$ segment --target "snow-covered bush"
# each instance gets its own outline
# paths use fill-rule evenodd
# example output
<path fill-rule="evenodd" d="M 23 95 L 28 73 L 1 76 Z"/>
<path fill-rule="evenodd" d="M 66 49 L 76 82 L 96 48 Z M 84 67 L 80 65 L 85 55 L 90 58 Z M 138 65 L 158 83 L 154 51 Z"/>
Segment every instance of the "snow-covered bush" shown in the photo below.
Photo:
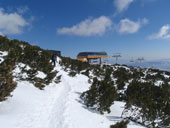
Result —
<path fill-rule="evenodd" d="M 13 80 L 12 72 L 14 63 L 9 61 L 4 61 L 4 62 L 0 64 L 0 101 L 6 100 L 7 95 L 8 96 L 12 96 L 11 95 L 10 93 L 15 89 L 17 84 Z M 10 63 L 7 63 L 8 62 Z"/>
<path fill-rule="evenodd" d="M 168 127 L 170 119 L 170 113 L 168 109 L 170 108 L 170 101 L 169 97 L 170 91 L 170 85 L 166 82 L 160 86 L 155 86 L 153 82 L 148 82 L 142 83 L 136 80 L 133 80 L 129 85 L 125 94 L 127 97 L 126 107 L 123 113 L 123 115 L 125 118 L 129 118 L 133 120 L 137 121 L 149 127 Z"/>
<path fill-rule="evenodd" d="M 127 124 L 130 122 L 127 120 L 126 121 L 122 120 L 122 121 L 115 124 L 116 125 L 111 125 L 110 128 L 127 128 Z"/>
<path fill-rule="evenodd" d="M 87 107 L 90 107 L 97 110 L 102 114 L 106 111 L 106 112 L 110 113 L 110 107 L 114 102 L 117 97 L 117 92 L 114 86 L 114 82 L 111 80 L 110 75 L 111 74 L 110 70 L 107 70 L 106 73 L 106 75 L 104 79 L 103 80 L 99 80 L 95 77 L 94 79 L 93 77 L 93 82 L 89 90 L 85 92 L 81 95 L 81 97 L 83 100 L 83 101 Z"/>
<path fill-rule="evenodd" d="M 95 109 L 101 112 L 108 111 L 112 103 L 111 101 L 117 100 L 126 102 L 126 107 L 122 114 L 122 117 L 127 118 L 133 121 L 139 122 L 139 123 L 152 128 L 157 126 L 160 127 L 169 127 L 170 118 L 170 114 L 168 110 L 170 107 L 170 84 L 169 86 L 170 81 L 169 72 L 151 69 L 146 69 L 116 65 L 104 65 L 102 66 L 95 66 L 90 72 L 94 75 L 89 75 L 89 83 L 92 84 L 88 91 L 84 92 L 81 96 L 84 102 L 87 107 Z M 108 91 L 108 87 L 115 87 L 119 98 L 114 99 L 112 96 L 116 93 L 112 90 Z M 110 79 L 105 80 L 107 75 Z M 82 74 L 86 73 L 86 69 L 84 73 Z M 112 93 L 112 95 L 109 94 Z"/>
<path fill-rule="evenodd" d="M 50 62 L 52 54 L 50 51 L 41 49 L 41 48 L 36 46 L 32 46 L 26 42 L 15 40 L 11 40 L 6 37 L 0 36 L 0 51 L 8 51 L 8 54 L 5 58 L 4 62 L 1 64 L 5 66 L 0 66 L 0 70 L 3 70 L 4 68 L 4 67 L 8 66 L 12 68 L 13 69 L 9 71 L 13 72 L 11 71 L 16 68 L 18 64 L 22 63 L 22 64 L 26 66 L 24 67 L 20 67 L 21 74 L 25 74 L 27 77 L 20 75 L 18 79 L 17 77 L 17 80 L 27 80 L 34 84 L 37 87 L 41 89 L 50 83 L 51 83 L 57 74 L 57 72 L 54 72 L 53 69 L 52 63 Z M 41 78 L 36 76 L 40 70 L 42 72 L 47 76 L 45 78 Z M 27 70 L 24 68 L 29 65 L 30 69 Z M 55 81 L 58 83 L 60 81 L 58 76 L 58 80 Z M 18 76 L 13 76 L 16 77 Z"/>
<path fill-rule="evenodd" d="M 72 77 L 76 76 L 77 73 L 73 71 L 70 71 L 68 75 Z"/>
<path fill-rule="evenodd" d="M 70 57 L 61 57 L 62 61 L 61 60 L 60 65 L 64 67 L 65 69 L 65 70 L 69 68 L 70 70 L 76 72 L 78 74 L 82 71 L 89 68 L 90 67 L 92 66 L 88 63 L 84 62 L 83 62 L 69 58 Z"/>

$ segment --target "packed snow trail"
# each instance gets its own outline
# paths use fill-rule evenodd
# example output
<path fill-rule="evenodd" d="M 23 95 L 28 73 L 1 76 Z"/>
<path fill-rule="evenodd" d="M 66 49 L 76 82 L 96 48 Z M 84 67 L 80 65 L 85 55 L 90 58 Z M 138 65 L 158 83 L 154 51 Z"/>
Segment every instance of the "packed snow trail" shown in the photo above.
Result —
<path fill-rule="evenodd" d="M 86 108 L 80 101 L 80 97 L 81 93 L 85 91 L 89 88 L 88 79 L 86 76 L 82 75 L 78 75 L 75 77 L 71 77 L 67 75 L 69 74 L 60 69 L 56 68 L 56 70 L 60 70 L 61 76 L 62 74 L 62 79 L 63 85 L 67 85 L 66 86 L 67 93 L 64 98 L 64 96 L 62 96 L 65 100 L 66 101 L 63 105 L 64 110 L 63 108 L 62 113 L 63 111 L 62 117 L 65 117 L 63 118 L 62 119 L 62 123 L 55 127 L 53 128 L 81 128 L 94 127 L 94 126 L 97 128 L 103 128 L 106 126 L 103 126 L 103 119 L 106 117 L 99 116 L 101 121 L 101 122 L 96 122 L 94 121 L 98 115 L 97 113 L 93 113 Z M 91 114 L 90 119 L 89 117 L 89 113 Z M 55 124 L 54 122 L 50 124 Z M 59 67 L 58 65 L 57 67 Z M 60 111 L 61 113 L 61 110 Z"/>
<path fill-rule="evenodd" d="M 109 128 L 110 125 L 122 120 L 120 117 L 120 114 L 122 110 L 120 107 L 124 105 L 124 104 L 117 102 L 112 107 L 112 114 L 107 114 L 104 116 L 97 113 L 85 107 L 80 101 L 80 97 L 81 93 L 85 91 L 89 88 L 88 79 L 85 75 L 78 75 L 75 77 L 69 77 L 67 72 L 63 71 L 58 63 L 54 70 L 59 71 L 59 75 L 62 75 L 61 79 L 61 83 L 58 84 L 52 83 L 44 88 L 44 90 L 40 90 L 30 83 L 26 81 L 22 81 L 18 82 L 18 86 L 17 87 L 12 94 L 13 96 L 6 101 L 0 103 L 0 120 L 1 128 Z M 128 126 L 128 128 L 139 128 L 141 127 L 135 124 L 131 123 Z"/>

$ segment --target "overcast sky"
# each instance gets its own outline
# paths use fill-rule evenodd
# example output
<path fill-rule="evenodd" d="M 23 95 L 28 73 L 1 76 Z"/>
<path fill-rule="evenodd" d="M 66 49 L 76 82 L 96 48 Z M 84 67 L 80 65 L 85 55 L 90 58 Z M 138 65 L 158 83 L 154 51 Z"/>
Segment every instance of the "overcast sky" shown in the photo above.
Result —
<path fill-rule="evenodd" d="M 0 0 L 0 34 L 7 36 L 13 39 L 15 38 L 21 40 L 28 42 L 34 45 L 37 45 L 45 49 L 61 50 L 63 55 L 75 58 L 79 52 L 90 51 L 106 51 L 111 56 L 116 53 L 121 53 L 123 60 L 140 57 L 145 57 L 147 60 L 154 59 L 170 58 L 170 14 L 169 16 L 170 8 L 170 0 Z"/>

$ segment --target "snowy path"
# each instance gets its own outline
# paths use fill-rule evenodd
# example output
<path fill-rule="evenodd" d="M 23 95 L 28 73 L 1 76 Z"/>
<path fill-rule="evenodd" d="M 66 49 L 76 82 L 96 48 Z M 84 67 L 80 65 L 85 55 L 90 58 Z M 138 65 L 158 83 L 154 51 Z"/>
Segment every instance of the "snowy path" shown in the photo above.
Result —
<path fill-rule="evenodd" d="M 113 107 L 113 112 L 104 116 L 87 109 L 84 105 L 80 103 L 80 94 L 89 88 L 88 80 L 87 76 L 79 75 L 73 78 L 68 76 L 66 72 L 63 71 L 58 64 L 55 69 L 61 72 L 58 73 L 62 75 L 61 81 L 63 81 L 57 85 L 53 83 L 46 87 L 43 91 L 36 88 L 31 84 L 27 82 L 19 82 L 17 89 L 13 93 L 13 97 L 4 102 L 0 103 L 0 123 L 2 128 L 109 128 L 110 125 L 115 123 L 121 120 L 120 115 L 121 111 L 120 107 L 122 104 L 118 102 Z M 142 128 L 132 123 L 131 123 L 127 128 Z"/>
<path fill-rule="evenodd" d="M 18 85 L 17 89 L 12 93 L 13 97 L 8 99 L 7 101 L 0 103 L 0 123 L 3 128 L 69 128 L 71 124 L 71 122 L 69 122 L 68 111 L 69 113 L 69 106 L 72 99 L 72 87 L 80 83 L 86 85 L 86 89 L 87 87 L 87 78 L 81 77 L 80 76 L 81 80 L 79 78 L 79 80 L 69 77 L 66 72 L 65 72 L 61 70 L 60 73 L 62 76 L 62 82 L 58 84 L 57 85 L 53 83 L 45 88 L 44 91 L 38 89 L 28 82 L 19 82 Z M 59 66 L 55 69 L 60 70 Z"/>

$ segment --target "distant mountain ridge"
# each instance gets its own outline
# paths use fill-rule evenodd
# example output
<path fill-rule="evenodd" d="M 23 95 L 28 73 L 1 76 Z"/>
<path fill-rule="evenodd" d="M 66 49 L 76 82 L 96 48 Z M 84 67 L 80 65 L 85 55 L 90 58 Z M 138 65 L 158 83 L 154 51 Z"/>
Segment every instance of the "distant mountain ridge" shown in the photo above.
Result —
<path fill-rule="evenodd" d="M 163 70 L 170 71 L 170 58 L 166 58 L 168 59 L 162 59 L 150 61 L 148 61 L 140 63 L 139 62 L 137 63 L 138 62 L 131 63 L 127 63 L 127 65 L 132 66 L 138 67 L 139 65 L 139 67 L 148 68 L 153 68 Z"/>

